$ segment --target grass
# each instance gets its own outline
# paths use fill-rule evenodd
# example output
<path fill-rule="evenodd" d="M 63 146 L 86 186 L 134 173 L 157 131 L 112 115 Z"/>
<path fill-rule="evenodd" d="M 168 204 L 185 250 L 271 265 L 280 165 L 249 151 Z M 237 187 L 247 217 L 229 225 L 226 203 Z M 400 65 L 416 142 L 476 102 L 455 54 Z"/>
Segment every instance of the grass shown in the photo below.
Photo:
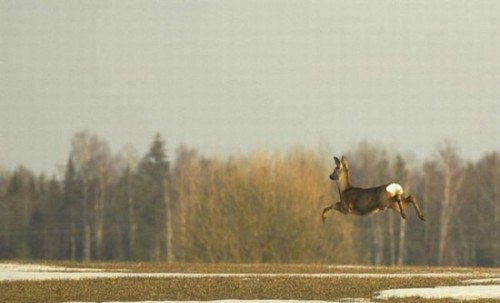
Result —
<path fill-rule="evenodd" d="M 414 287 L 429 287 L 449 285 L 462 285 L 463 278 L 439 278 L 431 277 L 393 278 L 315 277 L 239 277 L 205 278 L 128 278 L 77 280 L 20 281 L 0 282 L 0 302 L 53 302 L 84 301 L 99 302 L 103 301 L 160 300 L 204 300 L 227 299 L 299 299 L 332 301 L 347 298 L 364 298 L 372 299 L 376 292 L 386 289 Z M 492 273 L 500 275 L 500 271 L 495 269 L 461 268 L 397 267 L 330 267 L 322 265 L 254 265 L 216 264 L 177 264 L 155 263 L 50 262 L 44 264 L 74 267 L 96 268 L 108 271 L 157 272 L 241 273 L 395 273 L 465 272 Z M 408 299 L 390 300 L 390 302 L 422 302 L 417 297 Z M 476 302 L 495 302 L 486 300 L 477 300 Z M 440 300 L 445 303 L 451 300 Z"/>

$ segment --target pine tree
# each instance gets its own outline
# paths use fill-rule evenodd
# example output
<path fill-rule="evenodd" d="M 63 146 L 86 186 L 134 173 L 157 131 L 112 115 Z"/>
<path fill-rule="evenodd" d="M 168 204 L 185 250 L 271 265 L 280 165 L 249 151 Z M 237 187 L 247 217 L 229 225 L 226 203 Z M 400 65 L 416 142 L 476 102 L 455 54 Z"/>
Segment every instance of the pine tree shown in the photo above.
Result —
<path fill-rule="evenodd" d="M 159 261 L 162 257 L 162 245 L 166 240 L 164 233 L 166 226 L 167 211 L 165 205 L 166 197 L 168 193 L 165 187 L 169 171 L 169 164 L 166 154 L 165 144 L 158 132 L 152 143 L 148 152 L 139 165 L 139 171 L 141 182 L 139 190 L 142 194 L 143 199 L 141 224 L 145 239 L 149 239 L 147 245 L 150 249 L 148 259 Z"/>

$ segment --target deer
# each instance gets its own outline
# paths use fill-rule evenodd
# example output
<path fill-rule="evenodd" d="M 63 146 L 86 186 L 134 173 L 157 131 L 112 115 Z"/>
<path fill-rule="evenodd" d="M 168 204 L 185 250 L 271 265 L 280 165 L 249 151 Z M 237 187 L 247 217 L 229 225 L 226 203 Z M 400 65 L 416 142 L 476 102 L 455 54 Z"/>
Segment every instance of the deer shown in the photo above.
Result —
<path fill-rule="evenodd" d="M 404 198 L 404 192 L 402 186 L 397 183 L 391 183 L 371 188 L 362 188 L 350 186 L 349 178 L 349 167 L 346 157 L 342 156 L 340 160 L 334 156 L 336 166 L 329 178 L 337 183 L 339 192 L 340 201 L 324 209 L 322 213 L 322 221 L 325 222 L 326 214 L 331 210 L 335 210 L 345 215 L 352 214 L 362 216 L 375 213 L 389 208 L 400 214 L 403 219 L 406 219 L 406 213 L 403 204 L 412 204 L 419 219 L 425 222 L 425 218 L 415 198 L 411 194 Z"/>

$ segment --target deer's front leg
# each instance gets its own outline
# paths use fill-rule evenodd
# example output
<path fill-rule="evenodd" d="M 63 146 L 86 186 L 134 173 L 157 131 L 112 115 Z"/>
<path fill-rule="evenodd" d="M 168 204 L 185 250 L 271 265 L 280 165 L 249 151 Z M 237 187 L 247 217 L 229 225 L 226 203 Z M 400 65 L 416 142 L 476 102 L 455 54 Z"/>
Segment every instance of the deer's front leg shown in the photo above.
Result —
<path fill-rule="evenodd" d="M 324 209 L 322 213 L 322 217 L 321 215 L 322 222 L 325 222 L 326 217 L 326 213 L 333 209 L 334 207 L 333 205 L 325 208 Z"/>
<path fill-rule="evenodd" d="M 323 222 L 325 222 L 326 216 L 326 212 L 327 214 L 330 210 L 334 209 L 346 215 L 348 214 L 348 209 L 346 209 L 342 206 L 345 205 L 341 202 L 338 202 L 333 205 L 325 208 L 324 209 L 321 217 Z"/>
<path fill-rule="evenodd" d="M 414 207 L 418 217 L 420 220 L 425 221 L 425 217 L 422 212 L 415 198 L 411 195 L 407 196 L 404 201 L 406 203 L 411 203 Z"/>
<path fill-rule="evenodd" d="M 338 202 L 333 206 L 335 210 L 336 210 L 346 215 L 349 213 L 348 205 L 347 207 L 345 202 L 340 201 L 342 202 Z"/>
<path fill-rule="evenodd" d="M 349 203 L 344 199 L 343 199 L 341 190 L 340 189 L 340 185 L 337 186 L 338 190 L 338 193 L 340 201 L 335 204 L 334 207 L 336 210 L 342 213 L 347 215 L 349 212 Z"/>

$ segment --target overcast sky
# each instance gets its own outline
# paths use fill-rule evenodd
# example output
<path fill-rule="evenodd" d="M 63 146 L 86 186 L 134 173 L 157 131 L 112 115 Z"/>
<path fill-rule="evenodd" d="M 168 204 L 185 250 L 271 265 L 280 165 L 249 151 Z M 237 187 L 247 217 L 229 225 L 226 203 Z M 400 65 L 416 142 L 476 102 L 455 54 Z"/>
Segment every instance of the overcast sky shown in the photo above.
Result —
<path fill-rule="evenodd" d="M 500 1 L 255 1 L 226 0 L 222 1 L 0 1 L 0 166 L 12 170 L 20 163 L 35 171 L 55 172 L 56 165 L 65 163 L 69 154 L 71 138 L 76 131 L 88 130 L 107 140 L 115 154 L 128 144 L 135 146 L 140 154 L 145 153 L 157 130 L 162 134 L 171 153 L 182 142 L 206 155 L 244 153 L 253 149 L 286 150 L 291 146 L 329 146 L 336 155 L 346 151 L 356 143 L 365 140 L 423 158 L 430 156 L 444 138 L 454 142 L 464 158 L 475 159 L 487 152 L 500 149 Z"/>

